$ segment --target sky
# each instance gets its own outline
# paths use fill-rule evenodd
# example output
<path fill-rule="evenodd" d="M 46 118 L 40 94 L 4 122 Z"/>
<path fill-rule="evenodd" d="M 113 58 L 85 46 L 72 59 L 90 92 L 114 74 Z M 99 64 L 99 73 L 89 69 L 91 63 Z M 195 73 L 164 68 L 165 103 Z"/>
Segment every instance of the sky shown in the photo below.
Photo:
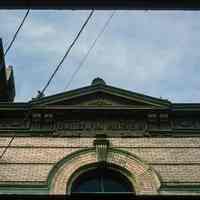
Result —
<path fill-rule="evenodd" d="M 79 39 L 48 88 L 45 93 L 46 96 L 90 85 L 93 79 L 97 77 L 103 78 L 107 84 L 117 87 L 155 97 L 166 99 L 174 103 L 200 103 L 200 22 L 200 11 L 117 11 L 105 31 L 99 39 L 89 56 L 67 89 L 65 89 L 67 83 L 83 58 L 110 15 L 113 11 L 96 11 L 84 30 Z M 37 96 L 37 91 L 42 90 L 56 66 L 65 53 L 67 49 L 87 17 L 90 11 L 72 11 L 68 10 L 62 11 L 57 11 L 31 10 L 29 15 L 14 44 L 6 56 L 5 60 L 7 65 L 12 65 L 14 70 L 16 89 L 16 102 L 26 102 Z M 8 46 L 26 11 L 24 10 L 0 10 L 0 37 L 3 39 L 4 49 Z"/>

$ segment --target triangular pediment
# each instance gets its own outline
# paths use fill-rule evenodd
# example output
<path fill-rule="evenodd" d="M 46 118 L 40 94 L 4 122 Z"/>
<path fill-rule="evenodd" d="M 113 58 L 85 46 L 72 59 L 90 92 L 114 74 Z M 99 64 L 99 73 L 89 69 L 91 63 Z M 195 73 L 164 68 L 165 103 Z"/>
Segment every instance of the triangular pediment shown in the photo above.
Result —
<path fill-rule="evenodd" d="M 121 96 L 117 94 L 113 94 L 106 91 L 98 90 L 93 92 L 85 94 L 81 94 L 72 98 L 63 98 L 63 100 L 53 102 L 52 103 L 47 105 L 57 105 L 76 106 L 119 106 L 138 106 L 151 105 L 146 102 L 143 102 L 136 99 L 131 99 L 124 97 Z"/>
<path fill-rule="evenodd" d="M 119 107 L 142 108 L 167 108 L 170 106 L 170 102 L 166 100 L 160 99 L 133 92 L 117 88 L 100 83 L 101 84 L 96 84 L 78 89 L 66 92 L 51 96 L 33 100 L 31 103 L 32 105 L 48 107 L 54 106 L 71 107 Z"/>

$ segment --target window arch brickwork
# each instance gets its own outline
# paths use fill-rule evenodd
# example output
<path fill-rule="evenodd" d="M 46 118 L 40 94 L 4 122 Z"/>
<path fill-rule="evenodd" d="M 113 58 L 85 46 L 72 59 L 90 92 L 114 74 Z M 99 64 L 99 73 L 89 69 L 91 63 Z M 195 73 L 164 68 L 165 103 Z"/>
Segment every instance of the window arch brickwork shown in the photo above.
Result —
<path fill-rule="evenodd" d="M 106 162 L 120 167 L 123 174 L 123 170 L 129 172 L 128 178 L 133 185 L 136 194 L 157 194 L 160 186 L 160 182 L 156 173 L 145 163 L 138 158 L 131 154 L 121 150 L 109 148 L 108 153 L 107 160 Z M 51 171 L 49 175 L 48 180 L 51 195 L 52 194 L 66 194 L 66 187 L 69 194 L 70 192 L 70 181 L 73 174 L 84 166 L 88 165 L 92 165 L 98 162 L 96 152 L 94 148 L 90 148 L 92 149 L 87 149 L 78 151 L 68 156 L 57 163 Z"/>

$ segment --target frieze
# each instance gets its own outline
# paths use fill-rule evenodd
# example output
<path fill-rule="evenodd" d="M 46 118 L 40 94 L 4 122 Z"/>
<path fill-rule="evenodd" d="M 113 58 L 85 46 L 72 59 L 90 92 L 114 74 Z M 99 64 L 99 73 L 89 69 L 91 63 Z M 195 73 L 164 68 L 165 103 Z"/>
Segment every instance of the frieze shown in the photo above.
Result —
<path fill-rule="evenodd" d="M 29 122 L 23 119 L 19 119 L 15 118 L 13 119 L 0 119 L 0 129 L 17 129 L 28 128 L 29 126 Z"/>
<path fill-rule="evenodd" d="M 198 129 L 200 128 L 200 124 L 198 119 L 184 118 L 178 118 L 180 119 L 175 119 L 173 125 L 174 123 L 174 128 L 179 129 Z"/>
<path fill-rule="evenodd" d="M 124 119 L 118 120 L 62 120 L 64 119 L 56 120 L 52 115 L 46 114 L 47 115 L 33 114 L 30 120 L 18 119 L 1 119 L 0 122 L 0 129 L 16 129 L 29 128 L 33 130 L 34 129 L 48 129 L 62 131 L 60 130 L 73 131 L 101 131 L 105 130 L 110 131 L 125 131 L 140 130 L 144 130 L 146 126 L 146 122 L 142 120 L 128 120 Z"/>
<path fill-rule="evenodd" d="M 59 130 L 67 130 L 74 131 L 87 130 L 85 131 L 94 130 L 113 130 L 111 131 L 120 130 L 143 130 L 145 126 L 145 122 L 140 121 L 136 120 L 100 120 L 94 121 L 80 120 L 65 120 L 67 121 L 62 121 L 54 122 L 54 129 Z"/>
<path fill-rule="evenodd" d="M 47 129 L 55 131 L 70 131 L 74 132 L 89 131 L 113 131 L 111 132 L 120 131 L 124 134 L 129 132 L 127 131 L 135 131 L 135 132 L 147 130 L 159 129 L 163 130 L 164 129 L 171 129 L 173 126 L 173 129 L 200 129 L 200 118 L 176 118 L 171 121 L 168 115 L 150 114 L 146 120 L 144 119 L 116 119 L 110 120 L 112 119 L 88 120 L 73 120 L 57 119 L 51 114 L 46 114 L 42 115 L 38 114 L 35 114 L 30 117 L 32 118 L 26 120 L 23 118 L 14 118 L 0 119 L 0 130 L 19 129 Z"/>

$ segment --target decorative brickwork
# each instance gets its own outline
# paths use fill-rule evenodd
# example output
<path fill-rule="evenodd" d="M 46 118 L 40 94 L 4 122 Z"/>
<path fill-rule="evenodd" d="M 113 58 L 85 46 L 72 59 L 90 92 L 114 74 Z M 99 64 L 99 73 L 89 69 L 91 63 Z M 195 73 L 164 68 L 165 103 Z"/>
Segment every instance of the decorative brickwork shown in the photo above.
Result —
<path fill-rule="evenodd" d="M 52 175 L 52 180 L 50 180 L 50 191 L 51 194 L 66 194 L 68 183 L 72 174 L 79 168 L 83 166 L 91 163 L 91 164 L 96 162 L 96 152 L 94 151 L 89 151 L 91 152 L 85 151 L 87 152 L 75 153 L 74 155 L 61 165 L 61 163 L 58 163 L 59 167 L 55 166 L 53 169 L 50 173 L 50 179 Z"/>
<path fill-rule="evenodd" d="M 169 147 L 169 148 L 176 147 L 180 147 L 178 148 L 185 147 L 199 147 L 200 149 L 200 137 L 179 137 L 175 138 L 165 137 L 152 138 L 146 137 L 142 137 L 136 138 L 138 137 L 134 138 L 109 138 L 110 142 L 110 146 L 115 147 L 122 147 L 126 148 L 131 147 L 139 147 L 141 148 L 146 147 L 154 147 L 158 148 Z M 64 137 L 15 137 L 11 145 L 13 147 L 68 147 L 76 147 L 81 148 L 88 147 L 92 147 L 94 138 L 90 138 Z M 6 146 L 9 142 L 11 139 L 11 137 L 0 137 L 0 146 Z"/>
<path fill-rule="evenodd" d="M 136 194 L 157 194 L 160 186 L 160 183 L 158 178 L 154 171 L 147 165 L 145 164 L 137 158 L 125 152 L 118 150 L 113 149 L 109 149 L 108 157 L 106 162 L 119 166 L 122 170 L 123 168 L 131 174 L 127 178 L 131 181 L 135 190 Z M 50 192 L 52 194 L 65 194 L 66 192 L 70 192 L 70 184 L 71 176 L 78 170 L 85 166 L 94 165 L 92 164 L 97 163 L 96 152 L 93 148 L 89 150 L 83 150 L 73 154 L 58 163 L 51 171 L 49 176 Z"/>
<path fill-rule="evenodd" d="M 83 149 L 92 148 L 95 138 L 80 138 L 38 137 L 16 137 L 0 161 L 0 182 L 5 182 L 10 185 L 12 181 L 20 185 L 23 180 L 28 180 L 32 182 L 45 182 L 49 172 L 56 164 L 58 162 L 72 153 Z M 192 182 L 196 184 L 200 184 L 200 177 L 199 173 L 200 169 L 200 138 L 195 138 L 190 137 L 186 138 L 162 138 L 109 138 L 111 148 L 122 150 L 127 152 L 139 158 L 150 165 L 154 169 L 155 169 L 161 178 L 161 182 L 166 183 L 189 184 Z M 12 137 L 0 137 L 0 152 L 2 153 L 5 147 Z M 37 168 L 41 170 L 34 170 Z M 123 159 L 121 162 L 125 162 Z"/>

